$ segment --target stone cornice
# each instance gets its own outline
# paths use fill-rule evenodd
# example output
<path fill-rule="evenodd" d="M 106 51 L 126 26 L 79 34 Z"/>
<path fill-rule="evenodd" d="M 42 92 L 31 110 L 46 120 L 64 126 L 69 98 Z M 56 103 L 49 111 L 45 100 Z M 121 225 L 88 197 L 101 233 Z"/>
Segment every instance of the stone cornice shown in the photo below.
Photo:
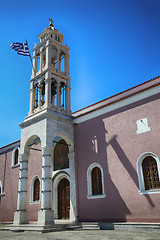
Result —
<path fill-rule="evenodd" d="M 58 120 L 60 117 L 61 121 L 67 121 L 72 122 L 73 120 L 72 116 L 66 114 L 58 111 L 58 110 L 56 111 L 49 108 L 46 108 L 25 118 L 24 122 L 19 125 L 22 129 L 23 128 L 36 122 L 38 122 L 44 119 L 46 119 L 50 118 Z"/>

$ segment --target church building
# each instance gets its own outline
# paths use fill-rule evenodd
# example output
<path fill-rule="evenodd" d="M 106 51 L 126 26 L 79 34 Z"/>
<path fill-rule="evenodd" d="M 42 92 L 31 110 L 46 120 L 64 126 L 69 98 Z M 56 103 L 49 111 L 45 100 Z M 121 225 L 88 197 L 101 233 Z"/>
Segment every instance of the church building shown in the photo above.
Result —
<path fill-rule="evenodd" d="M 54 27 L 51 20 L 49 26 L 39 36 L 39 44 L 33 48 L 33 67 L 30 82 L 30 105 L 28 115 L 20 125 L 21 129 L 21 140 L 0 148 L 0 222 L 11 222 L 15 225 L 27 224 L 31 222 L 44 226 L 55 224 L 55 220 L 64 219 L 70 222 L 129 222 L 160 223 L 160 146 L 159 142 L 160 128 L 159 120 L 160 116 L 160 76 L 125 91 L 117 94 L 73 113 L 71 112 L 69 60 L 69 46 L 63 44 L 63 34 Z"/>

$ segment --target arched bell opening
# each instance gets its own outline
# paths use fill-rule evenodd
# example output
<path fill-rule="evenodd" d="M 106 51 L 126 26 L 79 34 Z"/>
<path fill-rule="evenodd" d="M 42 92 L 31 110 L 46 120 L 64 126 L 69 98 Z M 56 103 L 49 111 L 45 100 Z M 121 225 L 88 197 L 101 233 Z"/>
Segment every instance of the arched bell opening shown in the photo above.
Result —
<path fill-rule="evenodd" d="M 43 70 L 45 68 L 46 64 L 46 50 L 45 46 L 42 50 L 41 55 L 41 70 Z"/>
<path fill-rule="evenodd" d="M 52 106 L 57 106 L 57 82 L 53 77 L 51 80 L 51 102 Z"/>
<path fill-rule="evenodd" d="M 51 62 L 52 70 L 55 70 L 56 72 L 57 68 L 57 49 L 53 44 L 51 51 Z"/>
<path fill-rule="evenodd" d="M 66 87 L 64 82 L 61 82 L 60 85 L 60 94 L 61 104 L 61 108 L 65 108 L 66 107 L 65 104 L 66 106 L 65 101 L 65 95 L 66 95 L 65 91 Z"/>
<path fill-rule="evenodd" d="M 61 72 L 65 72 L 65 54 L 62 50 L 60 53 L 60 70 Z"/>

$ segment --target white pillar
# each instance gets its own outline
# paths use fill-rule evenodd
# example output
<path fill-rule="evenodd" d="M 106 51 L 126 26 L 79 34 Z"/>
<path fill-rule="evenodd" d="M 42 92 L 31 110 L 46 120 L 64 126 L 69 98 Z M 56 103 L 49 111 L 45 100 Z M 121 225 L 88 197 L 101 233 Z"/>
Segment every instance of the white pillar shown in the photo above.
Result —
<path fill-rule="evenodd" d="M 51 102 L 51 81 L 50 74 L 48 73 L 46 73 L 45 78 L 45 107 L 51 107 L 52 103 Z"/>
<path fill-rule="evenodd" d="M 38 109 L 40 109 L 42 105 L 42 88 L 40 82 L 38 85 L 38 93 L 39 91 L 38 98 Z"/>
<path fill-rule="evenodd" d="M 65 60 L 64 58 L 65 62 L 64 61 L 65 64 L 65 72 L 66 76 L 69 76 L 69 49 L 66 49 L 65 54 Z"/>
<path fill-rule="evenodd" d="M 59 74 L 60 70 L 60 51 L 61 50 L 57 49 L 57 71 Z"/>
<path fill-rule="evenodd" d="M 40 52 L 40 72 L 42 72 L 43 64 L 43 52 L 41 47 Z"/>
<path fill-rule="evenodd" d="M 28 214 L 26 210 L 27 208 L 27 191 L 28 173 L 28 161 L 29 155 L 28 153 L 24 153 L 20 155 L 20 169 L 19 180 L 18 197 L 17 206 L 17 210 L 14 215 L 14 224 L 18 225 L 21 224 L 28 223 Z"/>
<path fill-rule="evenodd" d="M 70 220 L 74 222 L 75 221 L 77 220 L 77 214 L 76 193 L 76 186 L 75 169 L 75 156 L 74 152 L 70 152 L 68 155 L 69 159 L 70 176 Z"/>
<path fill-rule="evenodd" d="M 65 109 L 66 107 L 66 112 L 69 114 L 71 114 L 71 110 L 70 97 L 70 90 L 71 92 L 70 83 L 70 79 L 67 79 L 67 83 L 65 89 L 65 102 L 66 106 Z"/>
<path fill-rule="evenodd" d="M 34 81 L 31 81 L 31 82 L 30 86 L 31 84 L 30 90 L 30 103 L 29 114 L 30 116 L 33 112 L 35 103 L 35 92 L 34 85 Z"/>
<path fill-rule="evenodd" d="M 41 207 L 41 211 L 38 212 L 38 223 L 39 225 L 43 225 L 54 224 L 54 211 L 50 209 L 52 209 L 52 188 L 51 169 L 51 148 L 50 148 L 46 146 L 42 148 L 42 188 Z"/>
<path fill-rule="evenodd" d="M 46 67 L 47 69 L 51 67 L 51 45 L 49 40 L 47 40 L 46 45 Z"/>
<path fill-rule="evenodd" d="M 60 87 L 60 83 L 61 82 L 57 81 L 57 108 L 60 109 L 61 107 L 61 98 Z"/>
<path fill-rule="evenodd" d="M 35 50 L 33 53 L 33 63 L 32 74 L 32 78 L 34 78 L 36 73 L 37 73 L 38 63 L 38 56 L 35 55 Z"/>

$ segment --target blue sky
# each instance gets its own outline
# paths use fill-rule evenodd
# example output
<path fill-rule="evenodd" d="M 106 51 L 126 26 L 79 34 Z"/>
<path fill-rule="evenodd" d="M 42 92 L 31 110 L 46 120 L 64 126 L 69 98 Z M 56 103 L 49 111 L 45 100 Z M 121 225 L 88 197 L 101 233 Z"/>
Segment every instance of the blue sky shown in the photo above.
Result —
<path fill-rule="evenodd" d="M 61 31 L 64 36 L 64 43 L 68 44 L 70 48 L 70 63 L 71 85 L 72 89 L 71 98 L 72 111 L 75 111 L 148 80 L 160 75 L 160 0 L 67 0 L 56 1 L 52 0 L 44 1 L 40 0 L 16 1 L 6 0 L 1 2 L 0 13 L 0 42 L 1 54 L 0 58 L 1 78 L 1 88 L 0 100 L 1 104 L 0 131 L 0 147 L 11 143 L 20 139 L 20 129 L 19 125 L 28 114 L 29 106 L 29 90 L 30 86 L 29 82 L 31 74 L 31 65 L 29 57 L 17 55 L 15 51 L 9 49 L 11 42 L 24 42 L 27 37 L 31 54 L 35 42 L 38 43 L 38 35 L 48 26 L 51 16 L 54 21 L 54 27 Z"/>

